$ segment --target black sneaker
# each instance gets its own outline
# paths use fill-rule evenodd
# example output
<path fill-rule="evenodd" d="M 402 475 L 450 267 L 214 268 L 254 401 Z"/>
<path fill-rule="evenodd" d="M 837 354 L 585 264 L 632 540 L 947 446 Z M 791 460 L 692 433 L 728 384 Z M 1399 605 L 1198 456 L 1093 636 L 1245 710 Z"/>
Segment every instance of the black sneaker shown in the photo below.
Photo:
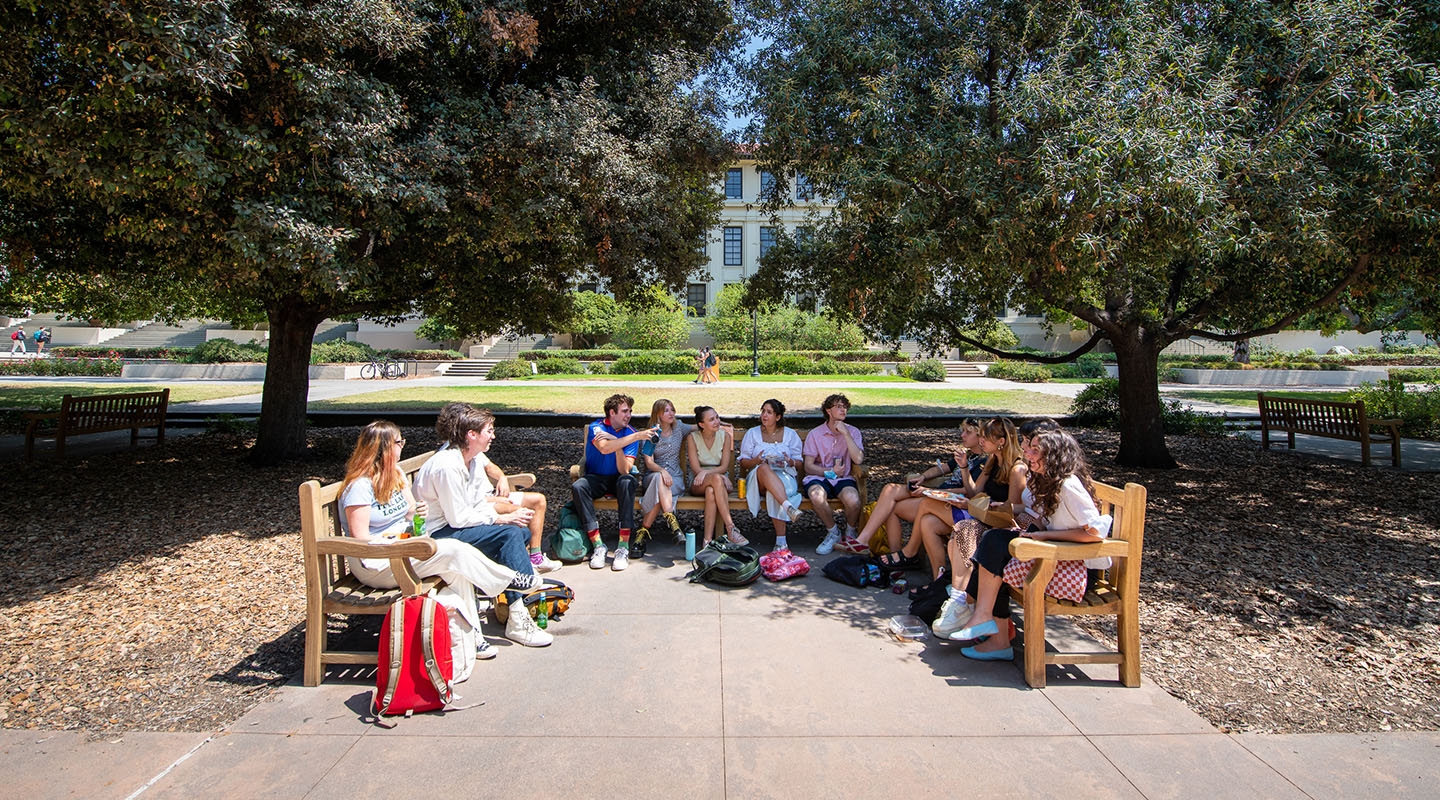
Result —
<path fill-rule="evenodd" d="M 645 557 L 648 542 L 651 538 L 648 528 L 640 527 L 634 531 L 629 544 L 629 557 L 633 559 Z"/>

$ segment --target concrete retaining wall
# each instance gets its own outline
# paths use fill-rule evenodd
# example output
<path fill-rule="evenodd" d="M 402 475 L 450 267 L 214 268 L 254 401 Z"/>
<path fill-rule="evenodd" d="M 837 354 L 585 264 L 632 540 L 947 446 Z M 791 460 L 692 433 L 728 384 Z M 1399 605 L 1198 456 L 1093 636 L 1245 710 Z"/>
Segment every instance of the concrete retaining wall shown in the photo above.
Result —
<path fill-rule="evenodd" d="M 260 381 L 265 379 L 266 365 L 253 363 L 194 364 L 152 363 L 148 364 L 125 364 L 122 369 L 122 377 L 164 380 L 215 380 Z M 309 369 L 310 380 L 350 380 L 359 378 L 361 365 L 312 365 Z"/>
<path fill-rule="evenodd" d="M 1346 371 L 1323 370 L 1215 370 L 1179 369 L 1180 383 L 1202 385 L 1268 386 L 1358 386 L 1364 383 L 1382 381 L 1388 377 L 1388 369 L 1381 367 L 1356 367 Z"/>

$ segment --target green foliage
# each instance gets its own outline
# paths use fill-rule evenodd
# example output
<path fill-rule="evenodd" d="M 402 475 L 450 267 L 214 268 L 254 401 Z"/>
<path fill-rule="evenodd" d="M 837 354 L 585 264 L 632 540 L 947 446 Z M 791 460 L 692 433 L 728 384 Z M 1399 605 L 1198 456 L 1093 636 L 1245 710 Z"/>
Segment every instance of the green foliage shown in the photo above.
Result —
<path fill-rule="evenodd" d="M 0 5 L 0 245 L 7 273 L 0 285 L 0 303 L 106 318 L 197 317 L 269 321 L 273 353 L 266 379 L 288 382 L 302 402 L 267 391 L 253 458 L 269 462 L 304 451 L 305 339 L 327 315 L 397 320 L 421 309 L 460 335 L 545 330 L 571 312 L 570 289 L 583 277 L 612 286 L 681 286 L 704 261 L 694 244 L 715 222 L 722 200 L 712 188 L 732 155 L 712 92 L 700 76 L 733 20 L 729 4 L 716 0 L 655 0 L 613 13 L 584 4 L 464 4 L 339 1 L 319 3 L 27 2 Z"/>
<path fill-rule="evenodd" d="M 1349 401 L 1365 401 L 1367 416 L 1374 418 L 1397 418 L 1401 420 L 1401 435 L 1417 438 L 1435 439 L 1440 438 L 1440 389 L 1432 386 L 1406 386 L 1403 380 L 1396 378 L 1393 374 L 1389 380 L 1377 383 L 1367 383 L 1350 391 L 1348 395 Z"/>
<path fill-rule="evenodd" d="M 1048 382 L 1051 378 L 1051 372 L 1046 366 L 1027 362 L 1003 360 L 991 365 L 987 371 L 987 377 L 1026 383 L 1039 383 Z"/>
<path fill-rule="evenodd" d="M 1049 371 L 1054 378 L 1093 378 L 1104 377 L 1106 373 L 1104 361 L 1100 355 L 1091 352 L 1081 356 L 1074 361 L 1048 365 Z"/>
<path fill-rule="evenodd" d="M 351 364 L 369 362 L 378 356 L 377 351 L 368 344 L 344 340 L 334 340 L 313 345 L 310 364 Z"/>
<path fill-rule="evenodd" d="M 577 349 L 590 347 L 605 341 L 615 334 L 620 325 L 623 315 L 619 304 L 609 295 L 589 291 L 573 292 L 573 311 L 567 321 L 558 330 L 571 334 Z"/>
<path fill-rule="evenodd" d="M 386 349 L 378 351 L 379 355 L 390 358 L 404 360 L 429 361 L 450 361 L 463 359 L 464 355 L 455 350 L 439 350 L 429 349 L 419 350 Z"/>
<path fill-rule="evenodd" d="M 914 363 L 908 375 L 913 380 L 924 382 L 944 382 L 947 376 L 944 365 L 938 359 L 924 359 Z"/>
<path fill-rule="evenodd" d="M 634 374 L 655 375 L 692 374 L 696 372 L 694 358 L 679 354 L 655 354 L 651 355 L 634 355 L 618 357 L 611 365 L 610 374 Z"/>
<path fill-rule="evenodd" d="M 685 307 L 672 295 L 657 285 L 652 284 L 634 292 L 621 306 L 623 315 L 615 331 L 616 342 L 623 346 L 640 349 L 671 349 L 681 347 L 688 338 L 690 330 Z"/>
<path fill-rule="evenodd" d="M 58 346 L 49 348 L 45 351 L 53 357 L 64 358 L 112 358 L 135 359 L 170 359 L 183 362 L 192 349 L 187 347 L 125 348 L 115 348 L 100 346 Z"/>
<path fill-rule="evenodd" d="M 416 328 L 416 337 L 433 342 L 455 342 L 463 338 L 457 326 L 445 322 L 437 317 L 428 317 Z"/>
<path fill-rule="evenodd" d="M 232 363 L 263 362 L 267 361 L 267 348 L 261 344 L 250 342 L 242 343 L 227 339 L 213 339 L 191 349 L 185 360 L 188 363 L 198 364 L 203 363 Z"/>
<path fill-rule="evenodd" d="M 528 377 L 532 375 L 530 362 L 518 359 L 498 362 L 487 374 L 487 380 L 500 380 L 523 377 Z"/>
<path fill-rule="evenodd" d="M 8 359 L 0 362 L 0 375 L 57 376 L 93 376 L 116 377 L 121 376 L 123 364 L 120 360 L 112 358 L 78 358 L 74 359 L 53 357 L 46 358 Z"/>
<path fill-rule="evenodd" d="M 561 374 L 571 374 L 576 375 L 585 374 L 585 369 L 579 360 L 565 357 L 554 357 L 536 361 L 535 363 L 538 374 L 556 375 Z"/>
<path fill-rule="evenodd" d="M 1405 289 L 1430 320 L 1440 317 L 1434 286 L 1440 276 L 1440 192 L 1431 155 L 1440 150 L 1440 118 L 1434 103 L 1440 76 L 1432 44 L 1435 15 L 1407 3 L 1405 13 L 1385 13 L 1363 0 L 1320 0 L 1302 5 L 1218 3 L 1195 13 L 1158 3 L 962 2 L 943 6 L 820 0 L 809 3 L 747 3 L 747 28 L 762 45 L 739 66 L 753 88 L 746 110 L 758 120 L 745 138 L 760 143 L 756 157 L 777 175 L 806 174 L 819 193 L 837 198 L 836 213 L 814 222 L 812 237 L 773 250 L 752 279 L 761 300 L 809 290 L 882 342 L 909 336 L 936 348 L 964 343 L 968 331 L 1009 309 L 1087 325 L 1114 345 L 1122 371 L 1135 370 L 1169 344 L 1197 332 L 1244 335 L 1286 324 L 1307 311 L 1390 298 Z M 1122 432 L 1119 461 L 1128 465 L 1174 466 L 1154 421 L 1135 408 Z"/>
<path fill-rule="evenodd" d="M 746 288 L 745 284 L 730 284 L 723 288 L 709 310 L 704 322 L 705 328 L 720 347 L 741 349 L 752 343 L 757 325 L 761 350 L 857 350 L 865 345 L 865 337 L 859 327 L 829 314 L 804 311 L 788 303 L 766 303 L 761 305 L 754 319 L 744 304 Z"/>
<path fill-rule="evenodd" d="M 1390 370 L 1389 377 L 1393 380 L 1398 380 L 1402 382 L 1427 383 L 1440 383 L 1440 368 L 1400 368 Z"/>
<path fill-rule="evenodd" d="M 1074 423 L 1083 427 L 1113 428 L 1118 425 L 1120 417 L 1120 403 L 1119 380 L 1111 378 L 1102 378 L 1089 385 L 1076 396 L 1069 411 Z M 1223 436 L 1227 433 L 1224 418 L 1195 411 L 1191 406 L 1172 399 L 1163 402 L 1162 419 L 1167 433 L 1177 435 Z"/>

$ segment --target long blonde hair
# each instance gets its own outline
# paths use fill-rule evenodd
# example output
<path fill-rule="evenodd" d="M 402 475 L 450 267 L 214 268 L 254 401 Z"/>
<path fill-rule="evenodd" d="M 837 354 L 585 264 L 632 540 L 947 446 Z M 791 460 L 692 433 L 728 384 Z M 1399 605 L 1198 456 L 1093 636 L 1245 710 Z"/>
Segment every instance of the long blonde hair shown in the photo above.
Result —
<path fill-rule="evenodd" d="M 652 405 L 650 415 L 647 420 L 648 425 L 652 427 L 658 425 L 662 425 L 661 418 L 666 409 L 674 410 L 675 408 L 672 402 L 667 399 L 662 398 L 656 400 Z"/>
<path fill-rule="evenodd" d="M 1019 443 L 1016 428 L 1008 418 L 997 417 L 989 420 L 981 429 L 981 435 L 990 440 L 1001 439 L 1002 443 L 998 451 L 989 458 L 984 469 L 989 472 L 994 480 L 1008 484 L 1010 473 L 1016 463 L 1024 463 L 1024 455 Z"/>
<path fill-rule="evenodd" d="M 365 426 L 359 434 L 355 448 L 347 462 L 341 489 L 341 495 L 358 478 L 369 478 L 372 483 L 376 501 L 383 504 L 391 500 L 395 492 L 403 490 L 407 484 L 404 473 L 400 470 L 398 457 L 392 445 L 402 438 L 399 427 L 390 421 L 378 420 Z"/>

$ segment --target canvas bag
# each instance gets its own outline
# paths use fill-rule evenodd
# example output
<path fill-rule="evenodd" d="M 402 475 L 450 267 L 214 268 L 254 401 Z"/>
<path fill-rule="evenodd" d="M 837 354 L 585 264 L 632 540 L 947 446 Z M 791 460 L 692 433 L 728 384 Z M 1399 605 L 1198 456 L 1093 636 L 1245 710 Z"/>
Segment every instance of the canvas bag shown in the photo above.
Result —
<path fill-rule="evenodd" d="M 377 682 L 372 707 L 376 715 L 401 715 L 443 709 L 453 698 L 453 661 L 449 613 L 433 596 L 406 596 L 392 604 L 382 625 L 377 663 Z"/>
<path fill-rule="evenodd" d="M 551 545 L 557 558 L 563 562 L 574 563 L 587 560 L 590 556 L 592 548 L 588 538 L 582 528 L 583 524 L 573 505 L 573 500 L 561 507 L 558 527 L 552 536 Z"/>
<path fill-rule="evenodd" d="M 821 569 L 827 578 L 849 585 L 862 588 L 869 586 L 888 587 L 891 581 L 889 571 L 881 566 L 871 557 L 860 555 L 850 555 L 833 559 Z"/>

